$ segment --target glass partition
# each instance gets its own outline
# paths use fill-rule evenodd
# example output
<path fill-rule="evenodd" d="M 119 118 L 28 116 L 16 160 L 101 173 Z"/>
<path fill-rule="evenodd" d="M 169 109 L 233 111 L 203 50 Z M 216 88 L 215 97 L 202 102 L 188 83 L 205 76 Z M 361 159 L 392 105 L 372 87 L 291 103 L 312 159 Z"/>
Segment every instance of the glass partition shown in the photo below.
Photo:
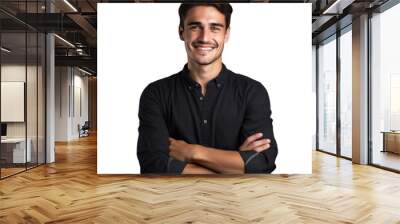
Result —
<path fill-rule="evenodd" d="M 27 100 L 27 108 L 26 106 L 27 114 L 27 150 L 30 151 L 30 158 L 27 163 L 28 169 L 37 165 L 37 156 L 38 158 L 37 149 L 38 149 L 37 145 L 38 119 L 38 100 L 37 102 L 38 94 L 38 90 L 37 86 L 38 82 L 38 50 L 37 46 L 38 38 L 37 32 L 28 32 L 27 35 Z"/>
<path fill-rule="evenodd" d="M 1 144 L 1 156 L 2 166 L 1 175 L 4 177 L 20 172 L 26 169 L 26 162 L 30 162 L 31 156 L 31 150 L 27 151 L 26 136 L 26 95 L 27 87 L 26 83 L 27 71 L 26 58 L 27 54 L 26 41 L 26 32 L 4 33 L 1 34 L 2 57 L 1 55 L 1 108 L 0 106 L 1 114 L 2 135 Z"/>
<path fill-rule="evenodd" d="M 35 28 L 13 17 L 13 14 L 6 14 L 0 11 L 0 45 L 1 49 L 0 64 L 0 91 L 1 95 L 0 100 L 1 141 L 0 148 L 0 178 L 4 178 L 41 164 L 45 163 L 45 69 L 45 60 L 46 58 L 45 47 L 46 42 L 45 35 Z M 25 12 L 32 13 L 44 13 L 44 1 L 1 1 L 0 6 L 9 9 L 14 9 L 17 16 L 23 16 Z"/>
<path fill-rule="evenodd" d="M 46 156 L 45 153 L 45 99 L 46 99 L 45 95 L 46 91 L 45 90 L 46 86 L 45 81 L 46 81 L 45 76 L 45 69 L 46 61 L 45 63 L 46 58 L 45 45 L 46 43 L 45 34 L 41 33 L 38 33 L 38 58 L 37 71 L 38 69 L 37 84 L 38 95 L 37 99 L 38 103 L 37 108 L 37 127 L 38 131 L 37 136 L 37 161 L 39 165 L 45 163 Z"/>
<path fill-rule="evenodd" d="M 42 76 L 42 64 L 44 64 L 43 57 L 45 53 L 43 47 L 44 35 L 39 32 L 35 29 L 31 29 L 27 26 L 27 141 L 28 145 L 27 150 L 31 150 L 31 155 L 30 162 L 26 163 L 28 168 L 37 166 L 40 158 L 43 164 L 43 150 L 39 151 L 39 141 L 40 137 L 39 130 L 39 121 L 44 122 L 44 120 L 39 118 L 39 110 L 42 105 L 43 107 L 44 98 L 43 94 L 45 86 L 39 83 L 39 82 L 44 80 L 38 77 Z M 42 1 L 34 1 L 32 2 L 27 2 L 26 12 L 31 13 L 43 13 L 45 3 Z M 31 22 L 34 24 L 38 24 L 38 17 L 32 17 Z M 43 117 L 44 110 L 40 110 Z M 39 103 L 40 95 L 42 99 Z M 43 144 L 40 145 L 44 148 Z"/>

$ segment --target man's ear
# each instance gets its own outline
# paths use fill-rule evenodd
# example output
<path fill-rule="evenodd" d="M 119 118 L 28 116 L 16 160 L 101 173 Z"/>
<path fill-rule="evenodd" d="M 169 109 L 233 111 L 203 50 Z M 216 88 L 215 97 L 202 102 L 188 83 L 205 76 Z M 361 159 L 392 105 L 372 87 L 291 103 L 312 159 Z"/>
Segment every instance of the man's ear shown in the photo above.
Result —
<path fill-rule="evenodd" d="M 183 29 L 180 25 L 178 29 L 180 39 L 183 41 L 184 40 L 183 37 Z"/>
<path fill-rule="evenodd" d="M 224 41 L 225 43 L 228 42 L 230 35 L 230 26 L 226 31 L 225 37 Z"/>

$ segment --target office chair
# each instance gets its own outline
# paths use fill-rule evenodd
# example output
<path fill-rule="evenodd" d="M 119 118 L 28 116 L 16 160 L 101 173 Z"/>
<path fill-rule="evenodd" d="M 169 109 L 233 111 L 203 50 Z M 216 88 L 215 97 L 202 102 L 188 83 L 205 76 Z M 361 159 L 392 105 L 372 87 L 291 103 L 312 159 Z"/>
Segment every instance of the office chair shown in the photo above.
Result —
<path fill-rule="evenodd" d="M 81 127 L 79 127 L 81 125 L 78 125 L 79 132 L 79 138 L 82 137 L 86 137 L 90 134 L 88 133 L 90 128 L 89 121 L 85 121 L 84 125 Z"/>

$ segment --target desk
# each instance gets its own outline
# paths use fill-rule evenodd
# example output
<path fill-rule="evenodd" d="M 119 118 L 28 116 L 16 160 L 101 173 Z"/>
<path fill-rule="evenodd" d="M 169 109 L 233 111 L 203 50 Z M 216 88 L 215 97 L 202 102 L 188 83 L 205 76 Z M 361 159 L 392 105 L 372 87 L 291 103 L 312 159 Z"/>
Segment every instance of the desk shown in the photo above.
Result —
<path fill-rule="evenodd" d="M 384 132 L 380 132 L 383 133 L 383 152 L 390 152 L 400 154 L 400 131 L 388 131 Z"/>
<path fill-rule="evenodd" d="M 7 161 L 5 162 L 14 163 L 20 163 L 31 162 L 31 146 L 32 142 L 30 138 L 26 139 L 28 143 L 26 149 L 26 155 L 25 152 L 25 138 L 7 138 L 5 139 L 1 139 L 2 151 L 1 153 L 3 158 Z"/>

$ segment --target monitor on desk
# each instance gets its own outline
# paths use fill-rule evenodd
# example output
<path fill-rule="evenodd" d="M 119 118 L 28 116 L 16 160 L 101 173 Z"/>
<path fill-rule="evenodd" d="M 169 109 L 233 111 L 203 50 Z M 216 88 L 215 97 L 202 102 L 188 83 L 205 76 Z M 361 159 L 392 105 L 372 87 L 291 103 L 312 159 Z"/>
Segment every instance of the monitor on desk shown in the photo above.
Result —
<path fill-rule="evenodd" d="M 7 136 L 7 124 L 5 123 L 1 123 L 1 137 L 4 138 Z"/>

